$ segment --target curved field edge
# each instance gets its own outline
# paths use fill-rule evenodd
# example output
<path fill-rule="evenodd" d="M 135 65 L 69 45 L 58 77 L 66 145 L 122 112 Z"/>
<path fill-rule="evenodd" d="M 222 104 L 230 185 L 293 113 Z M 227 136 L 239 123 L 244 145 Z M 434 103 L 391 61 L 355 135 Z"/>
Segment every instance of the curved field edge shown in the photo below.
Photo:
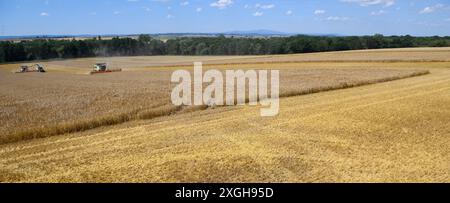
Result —
<path fill-rule="evenodd" d="M 5 144 L 34 139 L 60 135 L 71 133 L 80 132 L 106 126 L 110 126 L 123 123 L 134 120 L 146 120 L 174 114 L 203 110 L 207 109 L 207 106 L 181 107 L 170 105 L 164 105 L 162 106 L 145 110 L 139 109 L 124 113 L 113 115 L 103 116 L 96 118 L 82 121 L 72 122 L 67 122 L 50 126 L 32 128 L 18 131 L 0 136 L 0 144 Z M 290 97 L 310 94 L 322 92 L 349 88 L 362 86 L 408 78 L 430 74 L 429 70 L 418 70 L 407 74 L 388 77 L 377 79 L 355 82 L 342 82 L 336 85 L 316 87 L 297 91 L 291 91 L 280 94 L 280 97 Z"/>

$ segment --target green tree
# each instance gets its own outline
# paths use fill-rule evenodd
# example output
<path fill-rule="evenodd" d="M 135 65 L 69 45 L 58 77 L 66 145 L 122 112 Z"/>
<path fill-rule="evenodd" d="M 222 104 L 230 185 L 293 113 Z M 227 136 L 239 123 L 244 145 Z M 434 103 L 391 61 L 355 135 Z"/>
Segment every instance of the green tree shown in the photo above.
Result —
<path fill-rule="evenodd" d="M 408 47 L 450 46 L 450 37 L 441 37 L 437 36 L 429 37 L 395 36 L 385 36 L 379 34 L 372 36 L 367 36 L 359 37 L 355 36 L 345 37 L 337 37 L 313 36 L 301 35 L 289 37 L 257 38 L 248 38 L 230 37 L 228 38 L 223 35 L 216 37 L 190 37 L 174 38 L 165 42 L 155 39 L 148 35 L 141 35 L 136 39 L 125 37 L 115 37 L 111 39 L 102 39 L 100 36 L 96 38 L 83 40 L 53 40 L 39 39 L 17 42 L 10 42 L 6 41 L 0 42 L 0 62 L 5 62 L 59 58 L 70 58 L 100 56 L 124 56 L 147 55 L 248 55 L 271 54 L 308 53 L 313 52 L 364 49 L 393 48 Z"/>
<path fill-rule="evenodd" d="M 4 45 L 0 44 L 0 63 L 6 62 L 5 61 L 5 55 L 4 51 L 3 46 Z"/>

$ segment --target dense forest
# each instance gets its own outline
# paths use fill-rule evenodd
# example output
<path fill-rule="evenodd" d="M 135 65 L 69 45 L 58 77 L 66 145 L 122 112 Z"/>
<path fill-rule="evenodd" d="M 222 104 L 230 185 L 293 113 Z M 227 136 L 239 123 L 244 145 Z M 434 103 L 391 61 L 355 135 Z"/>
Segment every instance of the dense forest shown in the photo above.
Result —
<path fill-rule="evenodd" d="M 314 36 L 301 35 L 289 37 L 255 38 L 227 37 L 223 36 L 215 37 L 184 37 L 175 39 L 171 39 L 165 42 L 152 38 L 148 35 L 140 35 L 137 39 L 116 37 L 112 39 L 104 40 L 98 37 L 92 39 L 78 40 L 54 40 L 40 39 L 17 42 L 12 42 L 6 41 L 0 42 L 0 62 L 6 62 L 36 60 L 60 58 L 71 58 L 105 56 L 127 56 L 150 55 L 252 55 L 275 54 L 308 53 L 314 52 L 368 49 L 391 48 L 418 47 L 439 47 L 450 46 L 450 37 L 413 37 L 408 35 L 404 36 L 385 36 L 377 34 L 373 36 L 350 36 L 346 37 Z"/>

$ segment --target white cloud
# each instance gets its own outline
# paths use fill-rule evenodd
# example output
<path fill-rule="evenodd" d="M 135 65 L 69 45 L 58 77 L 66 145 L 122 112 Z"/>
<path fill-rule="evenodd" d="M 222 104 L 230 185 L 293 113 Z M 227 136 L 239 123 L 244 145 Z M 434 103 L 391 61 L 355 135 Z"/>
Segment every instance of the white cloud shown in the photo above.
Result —
<path fill-rule="evenodd" d="M 421 14 L 426 14 L 435 12 L 435 11 L 444 7 L 445 6 L 441 4 L 437 4 L 435 5 L 426 7 L 419 12 Z"/>
<path fill-rule="evenodd" d="M 262 16 L 263 14 L 263 12 L 258 12 L 258 11 L 254 13 L 253 16 L 258 17 Z"/>
<path fill-rule="evenodd" d="M 114 15 L 118 15 L 122 13 L 119 11 L 114 11 L 113 13 Z"/>
<path fill-rule="evenodd" d="M 46 12 L 42 12 L 41 11 L 40 16 L 50 16 L 50 14 Z"/>
<path fill-rule="evenodd" d="M 91 12 L 90 15 L 97 15 L 97 12 Z"/>
<path fill-rule="evenodd" d="M 210 4 L 211 7 L 216 7 L 220 9 L 225 9 L 230 6 L 234 3 L 233 0 L 217 0 L 217 1 Z"/>
<path fill-rule="evenodd" d="M 203 8 L 200 7 L 196 9 L 196 12 L 202 12 Z"/>
<path fill-rule="evenodd" d="M 260 5 L 262 4 L 257 4 L 256 3 L 255 8 L 260 9 L 271 9 L 275 7 L 275 5 L 274 4 Z"/>
<path fill-rule="evenodd" d="M 346 21 L 350 19 L 347 17 L 341 17 L 335 16 L 331 16 L 329 17 L 325 20 L 332 21 Z"/>
<path fill-rule="evenodd" d="M 380 11 L 374 11 L 370 13 L 370 15 L 375 16 L 377 16 L 382 15 L 386 13 L 386 11 L 382 10 L 378 10 Z"/>
<path fill-rule="evenodd" d="M 247 3 L 244 7 L 246 9 L 250 7 Z"/>
<path fill-rule="evenodd" d="M 379 5 L 383 5 L 385 7 L 389 7 L 395 4 L 395 0 L 341 0 L 341 2 L 352 3 L 356 3 L 360 5 L 361 6 L 366 6 Z"/>
<path fill-rule="evenodd" d="M 448 19 L 444 19 L 444 21 L 449 22 L 450 22 L 450 18 L 446 18 Z"/>
<path fill-rule="evenodd" d="M 185 6 L 189 5 L 189 2 L 187 1 L 182 2 L 180 4 L 181 6 Z"/>
<path fill-rule="evenodd" d="M 292 16 L 293 12 L 292 10 L 288 10 L 286 13 L 286 15 L 290 16 L 291 14 Z"/>
<path fill-rule="evenodd" d="M 433 11 L 436 10 L 431 7 L 425 7 L 424 9 L 419 12 L 422 14 L 426 13 L 430 13 L 435 12 Z"/>
<path fill-rule="evenodd" d="M 168 14 L 167 17 L 167 19 L 171 19 L 175 17 L 176 16 L 174 16 L 170 14 Z"/>
<path fill-rule="evenodd" d="M 146 12 L 150 12 L 152 10 L 148 7 L 142 7 Z"/>
<path fill-rule="evenodd" d="M 315 15 L 319 15 L 324 14 L 327 12 L 324 10 L 315 10 L 314 13 Z"/>

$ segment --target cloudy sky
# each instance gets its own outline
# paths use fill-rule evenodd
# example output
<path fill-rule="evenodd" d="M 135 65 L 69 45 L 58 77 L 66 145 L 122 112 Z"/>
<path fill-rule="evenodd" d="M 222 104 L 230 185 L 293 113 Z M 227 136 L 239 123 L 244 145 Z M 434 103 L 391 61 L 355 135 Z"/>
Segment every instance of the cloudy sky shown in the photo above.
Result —
<path fill-rule="evenodd" d="M 450 0 L 0 0 L 0 36 L 19 35 L 50 34 L 125 34 L 148 33 L 189 32 L 205 33 L 264 29 L 292 33 L 319 34 L 363 35 L 371 35 L 377 33 L 388 35 L 403 35 L 407 34 L 419 36 L 429 35 L 450 35 Z"/>

